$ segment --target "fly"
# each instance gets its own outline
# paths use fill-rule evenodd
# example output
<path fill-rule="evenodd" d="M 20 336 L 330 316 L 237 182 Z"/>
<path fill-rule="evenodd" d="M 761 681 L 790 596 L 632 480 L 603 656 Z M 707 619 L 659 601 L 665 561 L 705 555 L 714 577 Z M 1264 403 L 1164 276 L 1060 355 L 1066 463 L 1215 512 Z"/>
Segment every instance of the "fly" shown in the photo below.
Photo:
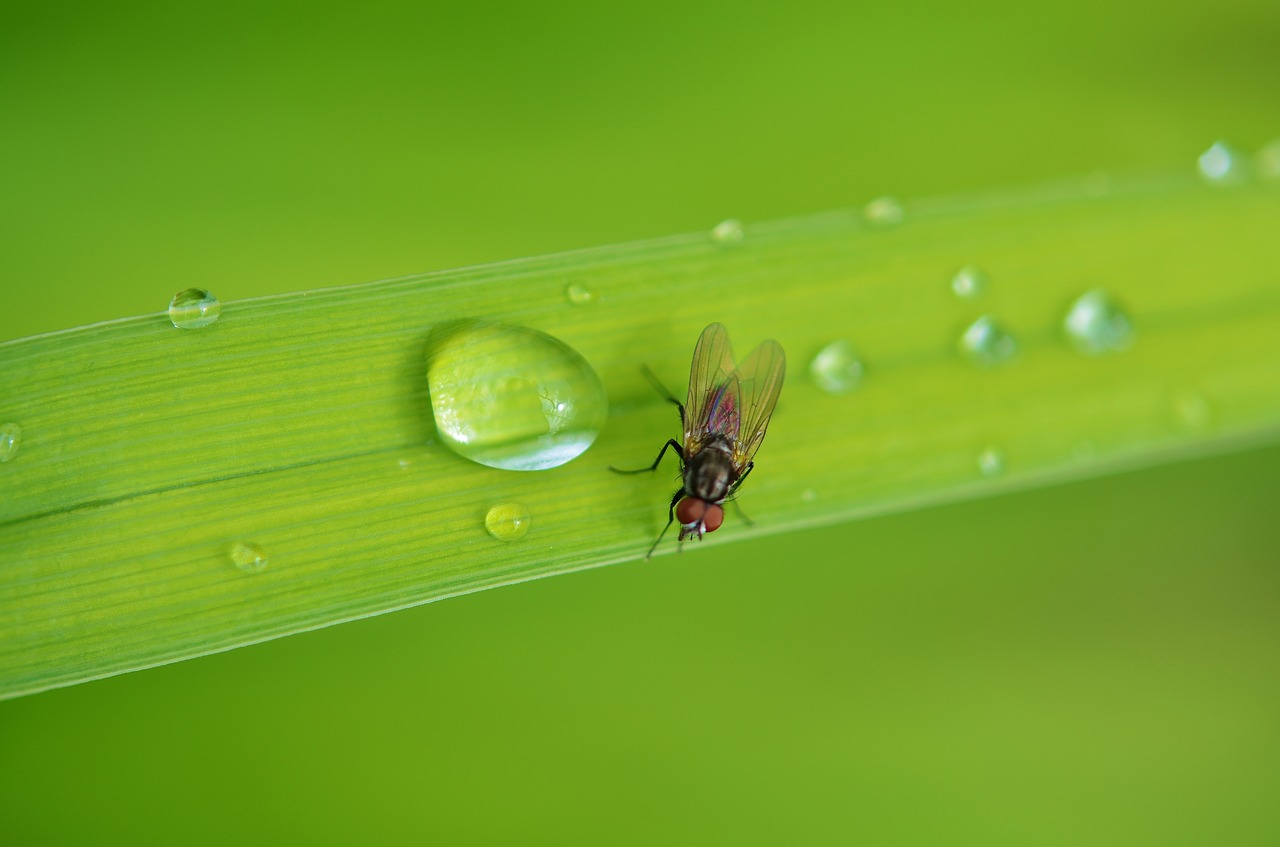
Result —
<path fill-rule="evenodd" d="M 703 330 L 694 350 L 686 403 L 680 404 L 646 368 L 646 373 L 662 395 L 680 409 L 684 441 L 667 440 L 651 467 L 617 472 L 636 473 L 655 470 L 668 449 L 673 449 L 680 460 L 682 487 L 670 498 L 668 522 L 645 556 L 650 557 L 676 518 L 681 522 L 679 542 L 717 530 L 724 522 L 723 502 L 732 499 L 755 465 L 752 459 L 762 443 L 785 376 L 785 355 L 779 343 L 771 339 L 762 342 L 736 367 L 727 330 L 721 323 L 712 323 Z"/>

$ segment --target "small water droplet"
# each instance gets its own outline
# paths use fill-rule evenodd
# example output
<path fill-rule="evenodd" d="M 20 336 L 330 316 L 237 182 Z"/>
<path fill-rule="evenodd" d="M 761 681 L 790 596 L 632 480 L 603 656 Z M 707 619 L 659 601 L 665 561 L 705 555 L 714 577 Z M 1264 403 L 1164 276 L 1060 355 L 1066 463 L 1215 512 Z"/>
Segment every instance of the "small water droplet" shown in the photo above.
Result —
<path fill-rule="evenodd" d="M 878 226 L 895 226 L 903 222 L 905 216 L 905 211 L 901 204 L 894 198 L 886 196 L 874 199 L 866 204 L 863 210 L 864 218 L 871 224 Z"/>
<path fill-rule="evenodd" d="M 1072 449 L 1072 458 L 1080 462 L 1085 462 L 1094 458 L 1097 453 L 1097 447 L 1095 443 L 1092 439 L 1086 438 L 1077 442 Z"/>
<path fill-rule="evenodd" d="M 583 285 L 578 283 L 574 283 L 566 286 L 566 296 L 570 303 L 577 305 L 584 305 L 593 301 L 594 295 L 590 290 Z"/>
<path fill-rule="evenodd" d="M 714 227 L 711 232 L 712 237 L 716 242 L 724 244 L 734 244 L 742 242 L 746 236 L 743 225 L 739 220 L 730 218 L 721 222 Z"/>
<path fill-rule="evenodd" d="M 974 266 L 969 265 L 959 269 L 951 280 L 951 289 L 956 296 L 965 300 L 971 300 L 976 299 L 985 293 L 987 286 L 987 277 L 981 270 Z"/>
<path fill-rule="evenodd" d="M 220 301 L 209 291 L 199 288 L 190 288 L 181 291 L 174 295 L 170 303 L 168 311 L 171 322 L 175 327 L 182 329 L 191 329 L 205 327 L 217 321 L 220 315 Z"/>
<path fill-rule="evenodd" d="M 1212 411 L 1208 400 L 1200 393 L 1192 389 L 1182 389 L 1174 393 L 1172 407 L 1175 419 L 1179 426 L 1188 430 L 1202 430 L 1209 426 L 1212 420 Z"/>
<path fill-rule="evenodd" d="M 1111 175 L 1102 171 L 1098 171 L 1086 177 L 1083 183 L 1083 188 L 1086 195 L 1090 197 L 1099 198 L 1107 195 L 1113 190 L 1113 181 Z"/>
<path fill-rule="evenodd" d="M 976 460 L 979 471 L 986 477 L 995 477 L 1003 473 L 1005 468 L 1005 457 L 1003 452 L 995 447 L 987 447 L 979 453 Z"/>
<path fill-rule="evenodd" d="M 1260 175 L 1268 179 L 1280 179 L 1280 139 L 1276 139 L 1261 148 L 1256 155 L 1257 168 Z"/>
<path fill-rule="evenodd" d="M 238 542 L 231 548 L 231 557 L 233 564 L 243 572 L 252 574 L 261 572 L 268 566 L 269 562 L 266 552 L 258 545 L 250 542 Z"/>
<path fill-rule="evenodd" d="M 432 336 L 427 366 L 428 385 L 435 422 L 444 444 L 461 456 L 487 466 L 511 470 L 542 470 L 562 465 L 589 449 L 603 426 L 609 409 L 606 393 L 598 375 L 578 352 L 550 335 L 527 328 L 460 320 L 438 328 Z"/>
<path fill-rule="evenodd" d="M 13 459 L 17 454 L 21 445 L 22 429 L 20 425 L 15 422 L 8 422 L 0 426 L 0 463 L 4 463 Z"/>
<path fill-rule="evenodd" d="M 847 340 L 836 340 L 827 345 L 815 355 L 810 365 L 810 373 L 816 384 L 827 393 L 839 395 L 851 392 L 858 386 L 865 372 L 864 366 Z"/>
<path fill-rule="evenodd" d="M 1103 289 L 1093 289 L 1084 293 L 1070 306 L 1063 322 L 1063 329 L 1072 345 L 1078 352 L 1088 355 L 1097 355 L 1126 349 L 1133 344 L 1135 332 L 1133 322 L 1125 311 L 1118 306 Z"/>
<path fill-rule="evenodd" d="M 1238 183 L 1246 177 L 1247 164 L 1244 158 L 1224 142 L 1218 141 L 1198 157 L 1198 168 L 1202 177 L 1208 182 L 1221 185 Z"/>
<path fill-rule="evenodd" d="M 992 316 L 985 314 L 964 330 L 959 341 L 959 348 L 962 354 L 970 363 L 982 367 L 994 367 L 1012 362 L 1017 356 L 1018 346 L 1015 338 L 1000 326 Z"/>
<path fill-rule="evenodd" d="M 814 502 L 817 498 L 817 492 L 811 488 L 804 488 L 800 494 L 800 499 L 804 502 Z"/>
<path fill-rule="evenodd" d="M 529 530 L 531 521 L 527 508 L 521 504 L 515 503 L 506 503 L 491 507 L 486 514 L 484 522 L 486 529 L 492 537 L 498 540 L 508 542 L 517 540 L 526 535 Z"/>

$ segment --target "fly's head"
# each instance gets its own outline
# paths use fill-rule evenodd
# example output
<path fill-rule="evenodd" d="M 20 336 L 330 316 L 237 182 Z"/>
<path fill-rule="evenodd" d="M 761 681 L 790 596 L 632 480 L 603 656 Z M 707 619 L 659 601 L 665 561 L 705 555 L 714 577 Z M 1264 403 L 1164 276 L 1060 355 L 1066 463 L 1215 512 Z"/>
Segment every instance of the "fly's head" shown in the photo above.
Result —
<path fill-rule="evenodd" d="M 710 502 L 694 497 L 684 497 L 677 505 L 675 510 L 676 518 L 681 522 L 680 541 L 693 537 L 700 540 L 705 533 L 715 531 L 723 524 L 724 514 L 723 507 L 718 503 Z"/>

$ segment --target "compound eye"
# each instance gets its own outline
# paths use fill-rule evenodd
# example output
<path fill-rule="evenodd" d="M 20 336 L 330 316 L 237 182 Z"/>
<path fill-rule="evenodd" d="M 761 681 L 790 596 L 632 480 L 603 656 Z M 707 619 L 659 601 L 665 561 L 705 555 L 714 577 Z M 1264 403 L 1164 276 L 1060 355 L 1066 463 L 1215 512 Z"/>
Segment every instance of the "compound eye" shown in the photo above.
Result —
<path fill-rule="evenodd" d="M 676 505 L 676 516 L 680 523 L 686 525 L 701 521 L 708 510 L 707 504 L 702 500 L 694 498 L 684 498 Z"/>
<path fill-rule="evenodd" d="M 724 519 L 724 512 L 722 507 L 718 505 L 712 504 L 706 507 L 703 517 L 707 533 L 717 530 L 722 524 Z"/>

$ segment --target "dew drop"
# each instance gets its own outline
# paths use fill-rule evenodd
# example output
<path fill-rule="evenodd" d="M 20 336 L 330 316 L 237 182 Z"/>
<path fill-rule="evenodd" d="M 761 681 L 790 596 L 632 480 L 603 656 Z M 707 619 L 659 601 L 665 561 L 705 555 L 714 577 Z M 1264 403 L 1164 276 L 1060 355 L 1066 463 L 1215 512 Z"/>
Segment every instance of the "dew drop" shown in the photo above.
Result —
<path fill-rule="evenodd" d="M 1095 458 L 1097 453 L 1097 446 L 1092 439 L 1086 438 L 1077 442 L 1072 448 L 1072 458 L 1078 462 L 1087 462 Z"/>
<path fill-rule="evenodd" d="M 1086 196 L 1094 198 L 1106 197 L 1113 189 L 1113 181 L 1111 175 L 1101 170 L 1086 177 L 1082 183 L 1082 187 Z"/>
<path fill-rule="evenodd" d="M 1209 426 L 1212 420 L 1212 410 L 1206 398 L 1200 392 L 1190 389 L 1183 389 L 1173 393 L 1172 408 L 1175 420 L 1180 427 L 1189 430 L 1202 430 Z"/>
<path fill-rule="evenodd" d="M 864 218 L 871 224 L 877 226 L 895 226 L 901 223 L 905 217 L 905 212 L 901 204 L 894 198 L 886 196 L 874 199 L 865 205 L 863 211 Z"/>
<path fill-rule="evenodd" d="M 958 344 L 961 353 L 970 363 L 982 367 L 994 367 L 1012 362 L 1017 356 L 1018 346 L 1015 338 L 1005 330 L 989 315 L 984 315 L 964 330 Z"/>
<path fill-rule="evenodd" d="M 996 477 L 1004 472 L 1006 459 L 1002 451 L 995 447 L 987 447 L 979 453 L 976 460 L 979 471 L 986 477 Z"/>
<path fill-rule="evenodd" d="M 170 303 L 168 311 L 171 322 L 175 327 L 182 329 L 193 329 L 207 326 L 217 321 L 220 315 L 220 301 L 209 291 L 199 288 L 190 288 L 181 291 L 174 295 Z"/>
<path fill-rule="evenodd" d="M 1218 141 L 1198 157 L 1198 168 L 1201 175 L 1209 183 L 1222 185 L 1240 182 L 1245 178 L 1247 166 L 1244 158 L 1224 142 Z"/>
<path fill-rule="evenodd" d="M 268 566 L 269 562 L 266 552 L 258 545 L 250 542 L 238 542 L 231 548 L 231 559 L 234 565 L 243 572 L 252 574 L 261 572 Z"/>
<path fill-rule="evenodd" d="M 838 395 L 849 393 L 859 386 L 866 370 L 848 341 L 838 340 L 830 343 L 817 353 L 810 364 L 810 372 L 814 381 L 820 388 L 828 393 Z"/>
<path fill-rule="evenodd" d="M 15 422 L 8 422 L 0 426 L 0 463 L 4 463 L 13 459 L 17 454 L 21 445 L 22 429 L 20 425 Z"/>
<path fill-rule="evenodd" d="M 1081 295 L 1069 308 L 1063 322 L 1063 329 L 1071 344 L 1078 352 L 1088 355 L 1097 355 L 1126 349 L 1133 344 L 1135 332 L 1133 323 L 1127 313 L 1116 304 L 1103 289 L 1093 289 Z"/>
<path fill-rule="evenodd" d="M 525 536 L 529 531 L 531 522 L 529 513 L 526 507 L 517 503 L 504 503 L 490 508 L 486 514 L 484 522 L 486 529 L 492 537 L 498 540 L 508 542 L 517 540 Z"/>
<path fill-rule="evenodd" d="M 599 376 L 579 353 L 550 335 L 527 328 L 460 320 L 438 328 L 432 335 L 426 368 L 433 416 L 443 442 L 457 454 L 483 465 L 510 470 L 542 470 L 565 464 L 589 448 L 604 425 L 609 404 Z"/>
<path fill-rule="evenodd" d="M 1276 139 L 1264 146 L 1256 155 L 1256 161 L 1258 172 L 1262 177 L 1269 179 L 1280 179 L 1280 139 Z"/>
<path fill-rule="evenodd" d="M 987 286 L 987 277 L 981 270 L 976 267 L 969 265 L 959 269 L 951 280 L 951 289 L 956 296 L 964 300 L 971 300 L 976 299 L 985 293 Z"/>
<path fill-rule="evenodd" d="M 743 224 L 738 219 L 727 219 L 717 224 L 710 233 L 714 241 L 724 244 L 734 244 L 742 242 L 745 237 Z"/>
<path fill-rule="evenodd" d="M 594 295 L 589 289 L 579 283 L 574 283 L 567 286 L 565 291 L 568 301 L 575 305 L 585 305 L 594 301 Z"/>

